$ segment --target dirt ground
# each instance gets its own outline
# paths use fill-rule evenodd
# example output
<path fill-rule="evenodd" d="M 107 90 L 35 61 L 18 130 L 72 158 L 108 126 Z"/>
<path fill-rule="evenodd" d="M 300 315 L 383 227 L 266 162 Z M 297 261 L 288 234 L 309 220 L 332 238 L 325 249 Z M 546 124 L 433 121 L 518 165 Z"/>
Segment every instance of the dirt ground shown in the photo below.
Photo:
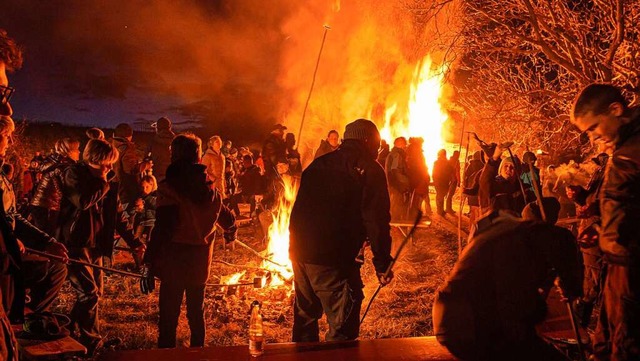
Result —
<path fill-rule="evenodd" d="M 432 334 L 431 309 L 434 293 L 451 269 L 457 257 L 457 236 L 452 231 L 451 224 L 445 225 L 434 221 L 429 228 L 416 230 L 414 241 L 407 244 L 394 270 L 395 278 L 391 284 L 381 290 L 361 327 L 361 339 L 423 336 Z M 266 336 L 269 343 L 290 342 L 293 319 L 292 306 L 293 299 L 290 285 L 258 289 L 240 287 L 235 294 L 228 294 L 226 289 L 208 288 L 205 303 L 205 315 L 207 330 L 206 345 L 240 345 L 248 343 L 247 335 L 250 303 L 254 300 L 262 301 Z M 157 339 L 158 289 L 152 295 L 142 295 L 137 280 L 114 275 L 106 277 L 104 294 L 100 302 L 101 331 L 107 340 L 117 338 L 122 341 L 115 349 L 126 350 L 155 348 Z M 261 260 L 247 250 L 239 247 L 232 251 L 222 249 L 222 240 L 218 239 L 215 246 L 214 259 L 238 265 L 260 266 Z M 365 283 L 363 311 L 378 286 L 371 262 L 371 254 L 368 250 L 361 274 Z M 257 228 L 250 224 L 240 228 L 239 239 L 261 252 L 266 247 L 261 242 L 262 236 Z M 57 311 L 68 313 L 75 300 L 75 295 L 69 286 L 65 285 L 56 306 Z M 210 283 L 217 283 L 220 276 L 227 276 L 243 269 L 213 262 L 211 272 Z M 189 342 L 189 332 L 184 304 L 178 329 L 178 344 L 187 347 Z M 124 251 L 117 251 L 114 260 L 114 268 L 134 270 L 133 259 Z M 404 235 L 397 229 L 392 230 L 394 250 L 401 242 Z M 240 282 L 251 281 L 257 271 L 249 270 Z M 321 340 L 327 329 L 326 323 L 321 321 Z"/>

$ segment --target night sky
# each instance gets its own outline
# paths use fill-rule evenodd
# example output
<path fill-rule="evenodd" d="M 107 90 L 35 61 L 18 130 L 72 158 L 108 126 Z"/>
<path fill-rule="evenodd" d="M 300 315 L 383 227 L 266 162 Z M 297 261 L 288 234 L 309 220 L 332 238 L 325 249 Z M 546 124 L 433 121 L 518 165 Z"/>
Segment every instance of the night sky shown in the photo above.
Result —
<path fill-rule="evenodd" d="M 17 89 L 12 102 L 16 119 L 112 127 L 121 122 L 136 124 L 148 123 L 162 116 L 169 116 L 176 124 L 195 122 L 225 131 L 255 130 L 255 124 L 265 128 L 275 114 L 271 99 L 282 91 L 277 83 L 282 44 L 288 36 L 280 31 L 280 24 L 295 7 L 286 1 L 274 2 L 278 10 L 253 6 L 256 1 L 228 1 L 194 0 L 173 1 L 9 0 L 0 5 L 0 25 L 25 48 L 25 62 L 23 68 L 10 76 L 11 85 Z M 233 126 L 229 125 L 231 119 L 236 121 Z"/>

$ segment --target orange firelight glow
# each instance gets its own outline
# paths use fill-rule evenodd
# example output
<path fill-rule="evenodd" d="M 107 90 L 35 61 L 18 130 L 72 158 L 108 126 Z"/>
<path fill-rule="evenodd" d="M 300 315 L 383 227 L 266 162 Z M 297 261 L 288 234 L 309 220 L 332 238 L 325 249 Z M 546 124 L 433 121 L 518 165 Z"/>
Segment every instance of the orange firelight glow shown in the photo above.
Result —
<path fill-rule="evenodd" d="M 443 77 L 446 70 L 446 65 L 434 69 L 431 58 L 427 56 L 418 63 L 415 68 L 409 95 L 406 106 L 395 104 L 388 106 L 385 112 L 385 123 L 381 131 L 381 136 L 392 148 L 394 138 L 403 136 L 407 138 L 412 137 L 420 137 L 424 138 L 423 152 L 426 159 L 427 165 L 431 166 L 436 159 L 438 150 L 444 148 L 446 143 L 443 137 L 443 125 L 448 117 L 440 104 L 443 93 Z"/>
<path fill-rule="evenodd" d="M 274 276 L 270 283 L 272 286 L 284 284 L 285 280 L 289 280 L 293 278 L 292 265 L 289 256 L 289 221 L 294 202 L 297 194 L 299 184 L 290 176 L 286 174 L 281 176 L 284 184 L 284 190 L 282 198 L 274 211 L 272 211 L 273 221 L 268 230 L 268 245 L 265 256 L 285 267 L 280 267 L 271 262 L 263 261 L 261 266 L 274 272 Z"/>

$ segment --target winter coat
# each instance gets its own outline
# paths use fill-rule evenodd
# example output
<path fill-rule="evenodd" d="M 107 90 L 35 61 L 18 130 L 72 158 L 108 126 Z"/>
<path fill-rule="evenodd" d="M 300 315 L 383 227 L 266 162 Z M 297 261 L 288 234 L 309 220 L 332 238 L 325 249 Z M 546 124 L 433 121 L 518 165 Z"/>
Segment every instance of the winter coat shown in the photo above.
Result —
<path fill-rule="evenodd" d="M 428 193 L 429 190 L 430 178 L 425 158 L 421 148 L 418 144 L 410 144 L 407 149 L 407 173 L 410 184 L 410 188 L 420 195 L 424 195 Z"/>
<path fill-rule="evenodd" d="M 497 160 L 489 159 L 484 166 L 480 176 L 480 185 L 478 193 L 481 208 L 485 211 L 490 209 L 497 210 L 503 209 L 512 211 L 520 215 L 526 204 L 536 199 L 530 187 L 524 185 L 525 191 L 526 203 L 523 197 L 521 188 L 517 179 L 512 182 L 497 174 L 502 159 Z"/>
<path fill-rule="evenodd" d="M 410 191 L 410 183 L 407 174 L 407 170 L 406 153 L 404 149 L 394 147 L 387 158 L 385 165 L 385 172 L 389 186 L 402 193 Z"/>
<path fill-rule="evenodd" d="M 62 182 L 63 198 L 61 203 L 60 226 L 58 233 L 58 240 L 69 247 L 81 248 L 85 247 L 92 248 L 96 247 L 96 233 L 103 227 L 102 208 L 103 200 L 110 188 L 110 184 L 106 181 L 91 174 L 90 167 L 84 163 L 79 163 L 66 168 L 62 173 Z"/>
<path fill-rule="evenodd" d="M 228 208 L 222 204 L 222 198 L 216 190 L 212 189 L 207 179 L 206 168 L 200 164 L 192 164 L 180 161 L 173 163 L 168 167 L 165 180 L 159 184 L 156 215 L 156 224 L 152 232 L 148 249 L 144 261 L 152 266 L 152 271 L 164 281 L 175 282 L 188 285 L 200 285 L 206 283 L 208 277 L 213 245 L 215 225 L 218 224 L 224 231 L 224 237 L 227 242 L 235 240 L 237 229 L 234 216 Z"/>
<path fill-rule="evenodd" d="M 55 211 L 59 211 L 62 197 L 61 175 L 65 167 L 76 163 L 74 160 L 68 157 L 57 154 L 54 154 L 47 158 L 41 167 L 42 176 L 37 186 L 31 202 L 31 205 Z"/>
<path fill-rule="evenodd" d="M 208 148 L 205 153 L 200 162 L 206 167 L 206 172 L 210 179 L 213 183 L 213 187 L 217 189 L 221 196 L 224 198 L 225 192 L 225 164 L 226 160 L 224 156 L 221 152 L 216 152 L 212 149 Z"/>
<path fill-rule="evenodd" d="M 151 158 L 153 162 L 153 173 L 159 182 L 164 179 L 167 168 L 171 162 L 170 151 L 170 146 L 175 136 L 175 133 L 169 129 L 164 129 L 158 131 L 151 141 L 148 150 L 151 154 Z"/>
<path fill-rule="evenodd" d="M 619 136 L 612 156 L 608 162 L 600 197 L 601 227 L 599 245 L 604 254 L 607 261 L 618 265 L 631 265 L 636 267 L 640 266 L 640 204 L 639 200 L 640 196 L 640 108 L 634 108 L 632 115 L 632 119 L 630 123 L 622 125 L 619 129 Z"/>
<path fill-rule="evenodd" d="M 434 163 L 432 175 L 433 183 L 436 188 L 448 189 L 451 183 L 454 179 L 454 170 L 451 166 L 451 163 L 445 158 L 438 158 Z"/>
<path fill-rule="evenodd" d="M 534 325 L 542 321 L 546 313 L 545 299 L 557 275 L 561 278 L 566 295 L 572 298 L 582 295 L 582 266 L 573 235 L 566 229 L 548 224 L 522 220 L 505 213 L 494 213 L 480 221 L 484 226 L 474 233 L 468 247 L 463 252 L 444 284 L 437 292 L 433 310 L 434 333 L 439 341 L 461 341 L 490 353 L 522 343 L 535 336 Z"/>
<path fill-rule="evenodd" d="M 354 140 L 345 140 L 337 150 L 315 160 L 303 171 L 300 187 L 290 216 L 290 256 L 292 260 L 305 263 L 334 266 L 352 265 L 364 241 L 369 240 L 373 254 L 373 262 L 377 272 L 384 272 L 391 261 L 390 252 L 391 243 L 390 230 L 390 202 L 384 170 L 367 151 L 361 142 Z"/>
<path fill-rule="evenodd" d="M 118 191 L 120 199 L 124 204 L 128 204 L 134 201 L 139 191 L 140 165 L 140 160 L 137 153 L 135 144 L 125 138 L 113 137 L 113 146 L 119 150 L 119 156 L 117 161 L 114 165 L 114 169 L 116 176 L 116 181 L 119 185 L 119 189 Z"/>
<path fill-rule="evenodd" d="M 319 146 L 315 153 L 314 158 L 315 159 L 316 159 L 326 154 L 336 150 L 339 147 L 332 147 L 330 143 L 327 141 L 323 139 L 321 141 Z"/>
<path fill-rule="evenodd" d="M 262 158 L 264 162 L 265 169 L 265 173 L 271 175 L 275 175 L 275 168 L 278 162 L 286 162 L 286 144 L 284 140 L 277 135 L 272 133 L 267 138 L 263 144 L 262 154 Z"/>

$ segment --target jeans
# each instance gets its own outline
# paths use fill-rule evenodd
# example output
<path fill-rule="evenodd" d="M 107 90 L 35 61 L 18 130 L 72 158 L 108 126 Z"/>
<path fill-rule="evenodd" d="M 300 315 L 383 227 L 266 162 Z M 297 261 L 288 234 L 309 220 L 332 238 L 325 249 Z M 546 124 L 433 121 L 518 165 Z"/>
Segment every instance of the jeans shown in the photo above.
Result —
<path fill-rule="evenodd" d="M 330 266 L 309 264 L 293 261 L 295 293 L 293 336 L 293 342 L 319 342 L 318 320 L 325 314 L 329 325 L 329 330 L 325 336 L 325 341 L 332 341 L 355 340 L 359 335 L 359 319 L 361 306 L 364 295 L 362 291 L 363 285 L 360 276 L 360 268 L 357 264 L 346 266 L 342 269 Z"/>
<path fill-rule="evenodd" d="M 73 324 L 78 326 L 80 335 L 79 342 L 91 350 L 95 347 L 101 339 L 99 323 L 99 284 L 101 284 L 101 273 L 95 273 L 93 267 L 75 264 L 69 264 L 68 269 L 70 282 L 76 293 L 76 301 L 71 311 L 70 316 Z M 102 257 L 98 253 L 96 249 L 90 248 L 69 248 L 69 257 L 85 262 L 100 265 Z"/>

